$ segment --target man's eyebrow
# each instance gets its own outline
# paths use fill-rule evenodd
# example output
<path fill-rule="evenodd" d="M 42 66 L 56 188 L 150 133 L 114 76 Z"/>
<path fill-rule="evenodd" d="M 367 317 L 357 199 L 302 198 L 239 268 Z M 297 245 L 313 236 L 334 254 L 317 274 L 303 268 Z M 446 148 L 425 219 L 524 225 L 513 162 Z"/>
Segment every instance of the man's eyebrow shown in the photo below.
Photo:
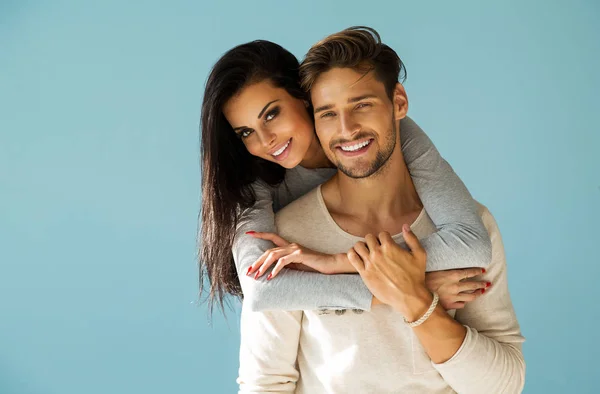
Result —
<path fill-rule="evenodd" d="M 328 110 L 333 108 L 334 106 L 333 104 L 329 104 L 327 105 L 321 106 L 317 108 L 314 109 L 314 114 L 316 114 L 323 111 Z"/>
<path fill-rule="evenodd" d="M 358 102 L 365 99 L 373 98 L 377 98 L 377 96 L 373 94 L 366 94 L 360 96 L 349 98 L 347 102 L 349 103 L 353 103 Z M 334 104 L 327 104 L 329 105 L 325 105 L 315 108 L 314 113 L 316 114 L 320 112 L 334 108 Z"/>
<path fill-rule="evenodd" d="M 348 99 L 348 103 L 353 103 L 358 102 L 365 99 L 373 98 L 377 98 L 377 96 L 373 94 L 365 94 L 365 95 L 354 97 Z"/>
<path fill-rule="evenodd" d="M 281 100 L 277 99 L 266 104 L 263 108 L 258 115 L 257 119 L 260 119 L 265 111 L 267 110 L 270 105 Z"/>

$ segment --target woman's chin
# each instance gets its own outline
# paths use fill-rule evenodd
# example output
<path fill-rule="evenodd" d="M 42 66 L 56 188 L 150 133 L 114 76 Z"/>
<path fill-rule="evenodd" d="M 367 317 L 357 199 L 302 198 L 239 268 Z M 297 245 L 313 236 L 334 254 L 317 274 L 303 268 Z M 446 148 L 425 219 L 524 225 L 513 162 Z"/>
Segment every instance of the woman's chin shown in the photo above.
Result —
<path fill-rule="evenodd" d="M 284 160 L 279 161 L 271 157 L 271 161 L 287 169 L 291 169 L 299 165 L 301 161 L 301 159 L 291 158 L 293 157 L 288 157 Z"/>
<path fill-rule="evenodd" d="M 282 166 L 287 169 L 291 169 L 294 168 L 300 164 L 300 160 L 296 161 L 286 160 L 286 162 L 285 163 L 281 163 Z"/>

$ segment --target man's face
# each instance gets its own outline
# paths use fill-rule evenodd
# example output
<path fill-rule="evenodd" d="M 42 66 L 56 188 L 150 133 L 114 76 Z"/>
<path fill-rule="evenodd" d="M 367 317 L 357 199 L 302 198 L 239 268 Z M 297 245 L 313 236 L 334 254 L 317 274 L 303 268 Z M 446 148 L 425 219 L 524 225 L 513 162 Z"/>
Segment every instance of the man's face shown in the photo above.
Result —
<path fill-rule="evenodd" d="M 384 84 L 376 79 L 373 70 L 365 75 L 349 68 L 333 68 L 319 76 L 313 85 L 311 96 L 315 112 L 315 128 L 326 155 L 343 173 L 352 178 L 365 178 L 377 173 L 386 163 L 392 154 L 399 139 L 396 125 L 398 120 L 405 115 L 405 109 L 397 112 L 398 103 L 394 104 L 387 95 Z M 405 93 L 398 83 L 396 92 Z"/>

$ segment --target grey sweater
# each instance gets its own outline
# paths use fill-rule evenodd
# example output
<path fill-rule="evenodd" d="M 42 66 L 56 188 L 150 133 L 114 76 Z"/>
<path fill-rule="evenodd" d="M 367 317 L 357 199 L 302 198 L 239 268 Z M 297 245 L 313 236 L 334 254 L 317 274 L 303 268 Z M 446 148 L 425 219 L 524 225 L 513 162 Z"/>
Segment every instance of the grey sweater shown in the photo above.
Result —
<path fill-rule="evenodd" d="M 253 238 L 245 233 L 249 231 L 276 232 L 274 213 L 289 203 L 302 196 L 335 174 L 336 169 L 307 169 L 299 166 L 286 172 L 285 180 L 277 188 L 258 181 L 253 186 L 257 202 L 240 213 L 232 250 L 245 301 L 251 311 L 280 310 L 355 309 L 370 310 L 372 295 L 357 274 L 326 275 L 318 273 L 285 269 L 273 280 L 267 282 L 265 274 L 257 280 L 244 275 L 248 268 L 268 249 L 274 247 L 271 242 Z M 411 118 L 401 120 L 400 129 L 402 151 L 416 189 L 428 214 L 437 228 L 436 232 L 420 240 L 427 253 L 427 271 L 473 267 L 485 267 L 490 264 L 492 254 L 490 238 L 477 212 L 477 206 L 466 187 L 450 166 L 441 156 L 429 138 Z"/>

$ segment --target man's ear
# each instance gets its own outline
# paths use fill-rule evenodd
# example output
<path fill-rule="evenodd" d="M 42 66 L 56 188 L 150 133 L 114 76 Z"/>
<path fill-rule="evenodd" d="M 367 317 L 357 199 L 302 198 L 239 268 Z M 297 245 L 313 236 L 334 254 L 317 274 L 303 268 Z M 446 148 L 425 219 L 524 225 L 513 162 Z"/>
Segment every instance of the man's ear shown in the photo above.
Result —
<path fill-rule="evenodd" d="M 401 83 L 397 83 L 394 89 L 393 96 L 393 100 L 394 116 L 395 120 L 400 120 L 406 117 L 408 109 L 408 100 L 405 89 Z"/>

